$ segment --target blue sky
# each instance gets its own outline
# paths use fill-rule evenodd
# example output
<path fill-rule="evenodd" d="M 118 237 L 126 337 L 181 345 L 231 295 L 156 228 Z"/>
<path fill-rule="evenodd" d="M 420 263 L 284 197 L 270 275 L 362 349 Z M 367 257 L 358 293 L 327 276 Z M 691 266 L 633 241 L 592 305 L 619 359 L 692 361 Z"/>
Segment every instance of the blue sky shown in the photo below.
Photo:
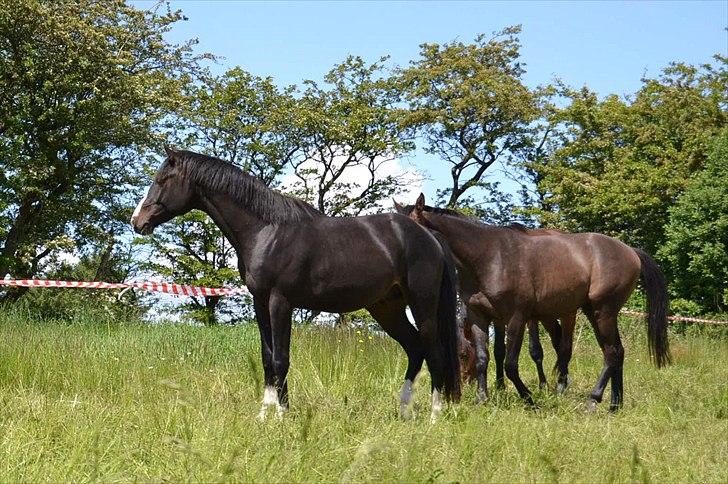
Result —
<path fill-rule="evenodd" d="M 175 41 L 196 37 L 200 40 L 199 49 L 224 57 L 215 69 L 220 71 L 238 65 L 256 75 L 273 77 L 280 85 L 299 84 L 304 79 L 318 80 L 334 65 L 350 54 L 360 55 L 370 62 L 389 54 L 394 64 L 403 65 L 416 57 L 422 42 L 470 41 L 479 33 L 490 33 L 510 25 L 521 24 L 522 59 L 527 65 L 526 83 L 531 86 L 547 83 L 558 77 L 573 86 L 587 85 L 602 95 L 613 93 L 628 94 L 638 90 L 642 75 L 655 76 L 672 60 L 696 64 L 709 62 L 715 53 L 728 54 L 728 1 L 604 2 L 547 2 L 525 1 L 500 2 L 265 2 L 172 0 L 171 6 L 182 10 L 190 20 L 176 25 L 168 38 Z M 425 194 L 433 195 L 435 187 L 445 184 L 448 171 L 446 167 L 417 153 L 417 165 L 427 171 L 432 179 L 425 182 Z M 152 6 L 153 1 L 134 1 L 141 8 Z"/>

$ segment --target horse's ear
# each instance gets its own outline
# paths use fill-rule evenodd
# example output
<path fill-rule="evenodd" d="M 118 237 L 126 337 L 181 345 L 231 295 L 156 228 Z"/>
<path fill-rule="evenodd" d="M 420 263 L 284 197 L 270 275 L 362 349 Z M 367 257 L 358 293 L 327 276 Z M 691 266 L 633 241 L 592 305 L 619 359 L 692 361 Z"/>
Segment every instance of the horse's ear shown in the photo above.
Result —
<path fill-rule="evenodd" d="M 396 201 L 397 200 L 392 199 L 395 210 L 399 213 L 404 213 L 405 209 L 405 207 Z"/>
<path fill-rule="evenodd" d="M 165 145 L 164 147 L 167 157 L 167 162 L 170 167 L 174 167 L 176 159 L 175 158 L 178 152 L 168 145 Z"/>
<path fill-rule="evenodd" d="M 415 207 L 416 211 L 420 212 L 424 210 L 425 206 L 425 197 L 423 193 L 420 193 L 420 194 L 416 201 Z"/>

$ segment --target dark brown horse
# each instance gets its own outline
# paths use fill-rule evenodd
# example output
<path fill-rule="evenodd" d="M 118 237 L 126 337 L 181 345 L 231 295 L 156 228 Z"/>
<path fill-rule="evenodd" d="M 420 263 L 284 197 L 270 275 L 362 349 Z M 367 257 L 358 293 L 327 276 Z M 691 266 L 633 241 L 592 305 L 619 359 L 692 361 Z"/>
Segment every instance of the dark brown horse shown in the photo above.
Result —
<path fill-rule="evenodd" d="M 195 208 L 207 213 L 222 231 L 236 251 L 241 275 L 252 295 L 260 334 L 265 386 L 260 418 L 265 418 L 268 407 L 275 406 L 279 415 L 288 407 L 287 381 L 292 310 L 296 308 L 333 312 L 347 312 L 366 307 L 388 334 L 398 341 L 408 355 L 408 365 L 400 400 L 402 415 L 407 416 L 411 399 L 411 385 L 425 360 L 432 376 L 432 418 L 442 411 L 441 393 L 453 401 L 460 397 L 459 361 L 457 357 L 456 280 L 454 264 L 449 264 L 441 245 L 431 233 L 405 216 L 396 213 L 347 218 L 327 217 L 306 203 L 270 190 L 260 181 L 225 161 L 191 152 L 167 149 L 167 157 L 160 167 L 146 197 L 140 201 L 131 221 L 136 232 L 149 235 L 156 226 Z M 417 329 L 408 320 L 405 310 L 409 304 Z"/>
<path fill-rule="evenodd" d="M 604 356 L 604 366 L 588 401 L 588 407 L 593 410 L 602 399 L 607 383 L 611 381 L 611 410 L 616 411 L 623 403 L 623 370 L 624 352 L 617 325 L 617 316 L 641 276 L 648 303 L 647 329 L 650 352 L 657 366 L 662 367 L 669 362 L 667 331 L 667 294 L 664 276 L 652 258 L 642 250 L 632 248 L 613 238 L 597 233 L 573 234 L 531 233 L 519 227 L 500 227 L 488 226 L 449 210 L 427 207 L 421 194 L 415 205 L 404 209 L 418 223 L 441 234 L 449 243 L 459 268 L 461 297 L 482 321 L 505 325 L 507 335 L 505 372 L 523 399 L 532 404 L 531 393 L 519 377 L 518 360 L 526 322 L 533 320 L 561 320 L 562 328 L 557 361 L 559 384 L 567 384 L 568 364 L 571 357 L 575 316 L 578 309 L 582 309 L 591 323 Z"/>

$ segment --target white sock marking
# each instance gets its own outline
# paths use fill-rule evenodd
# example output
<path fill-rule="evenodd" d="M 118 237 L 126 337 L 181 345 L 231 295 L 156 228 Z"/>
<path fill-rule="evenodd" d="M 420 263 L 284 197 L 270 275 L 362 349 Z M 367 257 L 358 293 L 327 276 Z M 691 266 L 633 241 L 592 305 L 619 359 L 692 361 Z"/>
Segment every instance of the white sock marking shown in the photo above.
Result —
<path fill-rule="evenodd" d="M 400 394 L 400 416 L 404 419 L 410 419 L 411 415 L 410 404 L 412 400 L 413 388 L 413 383 L 410 379 L 406 379 L 402 387 Z"/>
<path fill-rule="evenodd" d="M 435 389 L 432 393 L 432 406 L 431 419 L 431 423 L 434 423 L 442 412 L 443 408 L 443 403 L 441 395 L 439 391 Z"/>
<path fill-rule="evenodd" d="M 258 419 L 262 421 L 265 420 L 268 407 L 272 406 L 276 406 L 276 415 L 278 419 L 281 419 L 285 410 L 279 403 L 278 394 L 277 389 L 273 386 L 266 386 L 264 392 L 262 404 L 261 408 L 258 415 Z"/>

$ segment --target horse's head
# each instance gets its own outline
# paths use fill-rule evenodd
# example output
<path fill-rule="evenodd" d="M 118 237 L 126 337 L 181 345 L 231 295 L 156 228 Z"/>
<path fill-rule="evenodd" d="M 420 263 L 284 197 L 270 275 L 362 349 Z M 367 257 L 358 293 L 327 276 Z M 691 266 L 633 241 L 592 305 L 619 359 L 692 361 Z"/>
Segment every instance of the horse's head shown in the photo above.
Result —
<path fill-rule="evenodd" d="M 460 326 L 458 333 L 458 355 L 460 362 L 461 378 L 463 382 L 468 383 L 476 377 L 476 352 L 474 346 L 469 338 L 471 336 L 469 331 Z"/>
<path fill-rule="evenodd" d="M 131 224 L 137 233 L 148 235 L 152 233 L 155 227 L 191 210 L 193 206 L 195 192 L 190 182 L 181 169 L 178 152 L 165 146 L 167 157 L 158 170 L 153 182 L 147 191 L 146 195 L 138 204 L 131 218 Z"/>
<path fill-rule="evenodd" d="M 404 206 L 393 200 L 396 212 L 407 216 L 416 222 L 424 226 L 432 228 L 431 225 L 427 219 L 425 213 L 433 209 L 425 204 L 425 197 L 421 192 L 414 205 L 410 205 Z"/>

